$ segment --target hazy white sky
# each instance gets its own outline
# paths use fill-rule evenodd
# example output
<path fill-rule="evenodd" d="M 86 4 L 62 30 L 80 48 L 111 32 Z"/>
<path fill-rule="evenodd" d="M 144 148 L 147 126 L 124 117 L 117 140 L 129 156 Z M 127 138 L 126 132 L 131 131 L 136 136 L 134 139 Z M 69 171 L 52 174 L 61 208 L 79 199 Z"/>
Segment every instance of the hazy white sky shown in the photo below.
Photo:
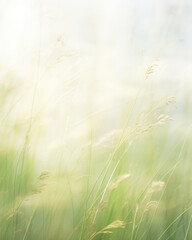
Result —
<path fill-rule="evenodd" d="M 102 124 L 107 119 L 104 126 L 105 130 L 113 128 L 117 119 L 127 106 L 128 99 L 134 97 L 137 92 L 137 85 L 145 72 L 146 68 L 151 62 L 153 58 L 159 58 L 159 65 L 150 80 L 151 86 L 156 86 L 155 96 L 180 95 L 191 91 L 192 61 L 192 2 L 187 0 L 68 0 L 0 0 L 0 77 L 5 71 L 15 70 L 13 78 L 17 80 L 17 75 L 23 89 L 17 100 L 23 96 L 22 106 L 14 107 L 13 115 L 23 120 L 28 117 L 35 79 L 33 70 L 36 70 L 38 53 L 40 49 L 41 71 L 63 55 L 73 55 L 64 59 L 62 63 L 39 83 L 36 104 L 38 111 L 44 109 L 47 122 L 43 120 L 42 126 L 48 125 L 46 133 L 48 141 L 56 139 L 60 142 L 59 135 L 62 139 L 62 133 L 60 129 L 67 128 L 69 123 L 72 131 L 79 132 L 74 126 L 78 126 L 81 133 L 86 127 L 86 121 L 93 113 L 99 117 Z M 58 37 L 62 35 L 62 42 L 58 42 Z M 58 122 L 55 126 L 55 118 Z"/>
<path fill-rule="evenodd" d="M 152 58 L 157 57 L 164 63 L 168 64 L 170 69 L 175 68 L 177 72 L 181 63 L 184 65 L 184 74 L 189 75 L 192 52 L 191 44 L 192 38 L 192 2 L 188 0 L 177 1 L 179 0 L 109 0 L 39 0 L 0 0 L 0 7 L 1 16 L 0 21 L 0 29 L 1 39 L 0 50 L 1 54 L 0 61 L 9 66 L 14 66 L 20 70 L 27 69 L 24 64 L 31 64 L 30 57 L 41 48 L 42 54 L 47 51 L 61 33 L 67 44 L 81 55 L 82 59 L 89 59 L 93 61 L 93 65 L 98 65 L 96 70 L 101 78 L 114 78 L 124 80 L 127 78 L 126 72 L 129 71 L 129 77 L 132 78 L 142 61 L 148 63 Z M 178 72 L 177 77 L 182 74 Z"/>
<path fill-rule="evenodd" d="M 11 0 L 7 1 L 1 0 L 0 3 L 1 17 L 0 21 L 1 39 L 1 52 L 6 50 L 10 54 L 22 46 L 26 46 L 33 45 L 39 36 L 40 11 L 43 16 L 42 25 L 42 34 L 51 38 L 51 37 L 60 32 L 64 32 L 67 38 L 69 38 L 73 45 L 80 46 L 93 43 L 95 41 L 105 41 L 110 45 L 110 38 L 115 38 L 114 41 L 121 41 L 126 49 L 131 47 L 131 41 L 136 41 L 135 45 L 140 44 L 140 48 L 146 48 L 146 52 L 150 48 L 149 44 L 160 44 L 167 41 L 173 41 L 180 38 L 186 41 L 191 41 L 191 35 L 190 33 L 191 27 L 190 21 L 192 17 L 190 1 L 164 0 L 115 0 L 111 1 L 107 0 L 102 1 L 74 0 L 40 0 Z"/>

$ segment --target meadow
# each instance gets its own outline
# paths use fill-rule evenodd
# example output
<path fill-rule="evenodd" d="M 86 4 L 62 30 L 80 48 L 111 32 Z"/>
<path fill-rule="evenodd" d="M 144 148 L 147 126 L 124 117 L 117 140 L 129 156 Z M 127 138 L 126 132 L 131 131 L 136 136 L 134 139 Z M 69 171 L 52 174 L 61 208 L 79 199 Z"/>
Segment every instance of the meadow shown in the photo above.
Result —
<path fill-rule="evenodd" d="M 24 123 L 14 122 L 12 112 L 14 108 L 13 101 L 18 91 L 17 87 L 12 87 L 8 84 L 1 84 L 1 149 L 0 158 L 1 166 L 0 170 L 1 176 L 0 186 L 1 190 L 1 198 L 0 205 L 1 212 L 0 239 L 58 239 L 128 239 L 132 240 L 141 239 L 191 239 L 192 235 L 191 228 L 191 161 L 191 144 L 190 125 L 187 132 L 179 133 L 177 128 L 173 128 L 172 125 L 176 99 L 169 96 L 154 102 L 150 99 L 144 99 L 140 95 L 140 91 L 147 82 L 154 70 L 154 63 L 146 69 L 141 85 L 134 100 L 119 114 L 123 117 L 115 122 L 120 126 L 102 135 L 102 128 L 110 119 L 98 120 L 98 116 L 93 115 L 88 117 L 87 130 L 83 135 L 74 138 L 54 149 L 51 155 L 51 163 L 42 164 L 36 151 L 44 152 L 42 144 L 39 151 L 38 146 L 38 141 L 45 132 L 39 130 L 39 124 L 40 118 L 31 117 Z M 33 111 L 34 98 L 29 108 Z M 57 119 L 53 120 L 57 125 Z"/>
<path fill-rule="evenodd" d="M 71 43 L 63 33 L 58 33 L 55 26 L 47 16 L 51 15 L 52 11 L 43 11 L 47 3 L 40 7 L 35 5 L 39 12 L 32 13 L 35 26 L 26 21 L 26 27 L 23 19 L 27 18 L 27 10 L 14 5 L 9 11 L 16 14 L 26 33 L 24 37 L 15 33 L 16 42 L 20 42 L 16 57 L 15 53 L 16 45 L 12 44 L 9 32 L 14 31 L 5 20 L 6 30 L 0 29 L 9 40 L 2 49 L 0 76 L 0 223 L 0 240 L 188 240 L 192 239 L 192 150 L 190 82 L 180 82 L 182 73 L 187 80 L 190 66 L 181 63 L 183 54 L 186 50 L 179 42 L 177 38 L 171 39 L 170 44 L 163 42 L 160 47 L 157 33 L 156 43 L 150 47 L 151 40 L 139 42 L 140 36 L 133 28 L 140 29 L 141 35 L 143 30 L 136 24 L 124 35 L 127 25 L 122 25 L 118 36 L 113 40 L 115 30 L 106 31 L 111 22 L 99 25 L 97 33 L 94 17 L 88 14 L 87 29 L 91 26 L 89 31 L 82 27 L 85 22 L 77 13 L 77 9 L 67 1 L 65 13 L 58 14 L 60 24 L 58 28 L 68 23 L 73 39 L 81 33 L 72 30 L 67 20 L 74 17 L 77 30 L 81 24 L 82 37 Z M 27 42 L 27 30 L 34 34 L 34 39 L 30 38 L 34 48 Z M 118 11 L 113 5 L 108 12 L 104 8 L 109 17 Z M 159 32 L 169 19 L 162 24 L 158 22 Z M 131 34 L 129 43 L 122 39 Z M 124 18 L 129 13 L 122 8 Z M 120 14 L 110 20 L 115 23 Z M 136 50 L 141 45 L 147 50 Z M 73 15 L 67 15 L 68 6 Z M 94 3 L 91 10 L 95 14 Z M 66 13 L 66 22 L 62 18 Z M 92 6 L 85 2 L 85 6 Z M 85 42 L 79 40 L 87 38 Z M 123 23 L 121 18 L 118 24 Z M 28 43 L 26 48 L 22 45 Z M 119 28 L 114 24 L 116 30 Z M 77 46 L 79 41 L 79 52 Z"/>

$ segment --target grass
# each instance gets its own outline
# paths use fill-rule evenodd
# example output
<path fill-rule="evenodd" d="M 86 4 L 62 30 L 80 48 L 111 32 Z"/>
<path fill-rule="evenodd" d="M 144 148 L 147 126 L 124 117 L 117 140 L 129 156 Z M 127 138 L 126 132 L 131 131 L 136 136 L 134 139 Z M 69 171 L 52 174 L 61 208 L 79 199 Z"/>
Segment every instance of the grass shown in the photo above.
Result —
<path fill-rule="evenodd" d="M 123 118 L 118 120 L 118 127 L 106 134 L 99 130 L 101 126 L 93 121 L 96 116 L 91 115 L 88 130 L 79 141 L 66 143 L 59 150 L 55 150 L 52 155 L 54 163 L 50 164 L 40 164 L 39 156 L 45 151 L 42 146 L 39 151 L 38 145 L 43 134 L 39 129 L 39 120 L 42 110 L 34 117 L 36 97 L 39 84 L 35 83 L 32 102 L 29 108 L 29 119 L 24 127 L 17 124 L 13 114 L 18 92 L 18 86 L 0 85 L 1 100 L 1 124 L 0 179 L 0 240 L 44 240 L 94 240 L 98 239 L 103 240 L 107 239 L 116 240 L 170 240 L 192 239 L 191 221 L 192 217 L 191 185 L 192 181 L 191 168 L 191 132 L 181 134 L 173 125 L 169 116 L 172 112 L 176 100 L 172 97 L 163 98 L 156 102 L 144 100 L 141 96 L 141 92 L 151 74 L 153 73 L 155 64 L 152 64 L 147 70 L 134 101 L 122 113 Z M 185 110 L 184 117 L 190 114 L 190 110 Z M 54 122 L 57 126 L 57 118 Z"/>

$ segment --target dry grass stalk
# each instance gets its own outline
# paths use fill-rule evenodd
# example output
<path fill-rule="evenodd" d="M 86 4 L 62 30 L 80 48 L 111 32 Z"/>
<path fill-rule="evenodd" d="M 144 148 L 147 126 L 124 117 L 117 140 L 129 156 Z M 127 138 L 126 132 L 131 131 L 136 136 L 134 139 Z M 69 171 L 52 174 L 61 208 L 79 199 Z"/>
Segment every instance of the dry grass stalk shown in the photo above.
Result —
<path fill-rule="evenodd" d="M 125 224 L 126 225 L 124 221 L 118 220 L 115 221 L 108 225 L 104 228 L 98 232 L 93 233 L 89 239 L 90 240 L 94 239 L 94 238 L 100 234 L 112 234 L 113 229 L 125 228 Z"/>
<path fill-rule="evenodd" d="M 111 185 L 109 189 L 112 190 L 116 189 L 116 187 L 117 189 L 120 184 L 121 183 L 132 175 L 128 174 L 125 174 L 120 176 L 119 176 L 117 180 L 113 183 Z"/>
<path fill-rule="evenodd" d="M 159 59 L 154 59 L 151 65 L 148 67 L 144 77 L 144 80 L 147 80 L 154 71 L 154 68 L 159 65 L 156 63 L 158 60 Z"/>
<path fill-rule="evenodd" d="M 114 148 L 122 136 L 122 144 L 126 144 L 131 143 L 135 138 L 139 137 L 145 133 L 146 133 L 163 125 L 173 119 L 169 116 L 164 114 L 158 114 L 161 108 L 167 105 L 175 103 L 175 97 L 171 96 L 169 96 L 161 101 L 160 103 L 157 103 L 152 106 L 148 109 L 144 111 L 136 117 L 135 123 L 130 127 L 127 127 L 126 130 L 120 129 L 115 129 L 108 133 L 94 144 L 93 143 L 93 148 L 97 149 L 97 150 L 101 149 L 105 149 L 105 150 Z"/>

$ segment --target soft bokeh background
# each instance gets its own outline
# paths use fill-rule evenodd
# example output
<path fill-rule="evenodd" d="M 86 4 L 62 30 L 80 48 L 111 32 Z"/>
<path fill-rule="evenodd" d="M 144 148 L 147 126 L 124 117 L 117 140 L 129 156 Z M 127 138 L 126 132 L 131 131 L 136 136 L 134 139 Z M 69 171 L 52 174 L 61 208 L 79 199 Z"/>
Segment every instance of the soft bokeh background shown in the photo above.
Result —
<path fill-rule="evenodd" d="M 192 104 L 191 92 L 192 58 L 192 1 L 151 0 L 10 0 L 0 0 L 0 239 L 7 240 L 64 240 L 120 240 L 163 240 L 192 240 L 191 226 L 192 218 L 192 162 L 191 108 Z"/>
<path fill-rule="evenodd" d="M 192 1 L 162 0 L 112 0 L 101 0 L 97 1 L 79 0 L 37 0 L 0 0 L 0 30 L 1 36 L 0 43 L 0 68 L 1 82 L 5 87 L 15 89 L 12 93 L 12 99 L 7 100 L 7 105 L 1 118 L 6 119 L 7 110 L 10 112 L 9 121 L 18 131 L 20 135 L 16 135 L 17 143 L 22 145 L 29 118 L 34 117 L 32 132 L 33 140 L 39 148 L 40 159 L 47 159 L 51 150 L 60 146 L 73 144 L 75 140 L 84 136 L 90 127 L 97 123 L 96 137 L 119 127 L 118 125 L 126 115 L 126 110 L 137 94 L 139 86 L 147 67 L 155 60 L 158 65 L 148 80 L 147 86 L 142 87 L 140 98 L 151 101 L 168 96 L 175 96 L 177 100 L 177 105 L 174 109 L 174 119 L 178 126 L 178 121 L 182 122 L 178 130 L 184 132 L 185 126 L 189 121 L 182 113 L 183 105 L 187 106 L 186 101 L 191 101 L 192 49 L 190 45 L 192 40 Z M 42 146 L 46 155 L 41 151 Z M 31 112 L 32 101 L 34 106 Z"/>

